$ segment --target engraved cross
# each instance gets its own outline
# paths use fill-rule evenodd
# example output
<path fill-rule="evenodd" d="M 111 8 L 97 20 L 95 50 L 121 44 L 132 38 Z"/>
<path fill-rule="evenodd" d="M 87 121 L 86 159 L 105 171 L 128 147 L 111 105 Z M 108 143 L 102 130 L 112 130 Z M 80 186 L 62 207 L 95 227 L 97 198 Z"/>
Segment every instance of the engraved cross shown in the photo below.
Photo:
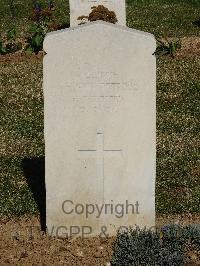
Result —
<path fill-rule="evenodd" d="M 104 177 L 105 179 L 104 172 L 104 163 L 105 157 L 113 157 L 117 155 L 121 154 L 122 150 L 120 149 L 114 150 L 116 149 L 110 150 L 105 149 L 104 144 L 104 134 L 100 132 L 98 132 L 97 135 L 97 145 L 96 143 L 97 148 L 93 150 L 88 149 L 82 150 L 77 150 L 82 153 L 83 153 L 84 157 L 89 157 L 96 158 L 97 165 L 98 169 L 97 170 L 101 179 L 102 179 L 103 187 L 103 196 L 104 194 Z M 103 197 L 104 199 L 104 196 Z"/>

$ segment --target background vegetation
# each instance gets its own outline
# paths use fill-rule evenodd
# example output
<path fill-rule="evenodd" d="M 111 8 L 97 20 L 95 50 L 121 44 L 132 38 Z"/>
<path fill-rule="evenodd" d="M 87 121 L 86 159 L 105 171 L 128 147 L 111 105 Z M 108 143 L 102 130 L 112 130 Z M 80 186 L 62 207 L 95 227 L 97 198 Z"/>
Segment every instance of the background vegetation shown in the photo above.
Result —
<path fill-rule="evenodd" d="M 158 37 L 166 35 L 167 36 L 184 36 L 199 35 L 199 28 L 195 25 L 200 18 L 200 0 L 127 0 L 127 26 L 150 32 L 154 34 Z M 28 19 L 33 7 L 34 0 L 1 0 L 0 11 L 0 18 L 1 32 L 3 33 L 13 24 L 17 25 L 18 28 L 21 35 L 24 35 L 27 31 L 29 23 L 30 23 Z M 55 14 L 56 16 L 56 20 L 60 23 L 69 24 L 69 2 L 66 0 L 57 0 L 54 1 L 56 8 Z M 41 6 L 46 6 L 48 1 L 40 0 Z M 13 10 L 10 4 L 13 1 L 15 19 L 12 16 Z"/>

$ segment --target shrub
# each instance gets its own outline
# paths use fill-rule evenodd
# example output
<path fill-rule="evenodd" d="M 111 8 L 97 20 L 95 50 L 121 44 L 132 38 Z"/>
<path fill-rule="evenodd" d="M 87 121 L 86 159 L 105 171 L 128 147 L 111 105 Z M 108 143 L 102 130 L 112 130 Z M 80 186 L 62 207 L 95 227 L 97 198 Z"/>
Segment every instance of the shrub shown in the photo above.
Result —
<path fill-rule="evenodd" d="M 117 21 L 116 15 L 114 11 L 108 11 L 110 10 L 102 5 L 98 5 L 100 6 L 94 6 L 90 9 L 92 9 L 91 13 L 87 16 L 83 15 L 83 16 L 78 17 L 78 20 L 81 20 L 81 23 L 79 24 L 83 24 L 87 21 L 84 20 L 87 20 L 91 22 L 94 21 L 101 20 L 115 24 Z"/>
<path fill-rule="evenodd" d="M 52 26 L 53 23 L 54 25 L 54 16 L 53 11 L 54 13 L 55 7 L 52 1 L 48 1 L 48 6 L 44 8 L 38 3 L 37 2 L 35 6 L 30 17 L 31 22 L 32 20 L 32 25 L 29 31 L 30 36 L 27 39 L 27 45 L 25 49 L 26 54 L 27 53 L 36 53 L 36 54 L 43 49 L 43 43 L 46 33 L 51 30 Z"/>
<path fill-rule="evenodd" d="M 154 232 L 146 230 L 135 229 L 135 230 L 130 229 L 128 232 L 120 233 L 118 234 L 113 256 L 111 263 L 111 265 L 116 266 L 132 266 L 147 265 L 151 266 L 160 265 L 183 265 L 187 258 L 185 251 L 186 246 L 190 243 L 193 243 L 197 249 L 200 249 L 200 226 L 189 226 L 184 228 L 174 225 L 161 228 L 160 232 L 156 231 Z"/>
<path fill-rule="evenodd" d="M 34 22 L 40 23 L 41 21 L 44 25 L 44 23 L 48 23 L 52 21 L 53 20 L 54 22 L 54 15 L 55 7 L 52 1 L 48 1 L 48 6 L 44 8 L 38 3 L 37 2 L 29 18 Z"/>

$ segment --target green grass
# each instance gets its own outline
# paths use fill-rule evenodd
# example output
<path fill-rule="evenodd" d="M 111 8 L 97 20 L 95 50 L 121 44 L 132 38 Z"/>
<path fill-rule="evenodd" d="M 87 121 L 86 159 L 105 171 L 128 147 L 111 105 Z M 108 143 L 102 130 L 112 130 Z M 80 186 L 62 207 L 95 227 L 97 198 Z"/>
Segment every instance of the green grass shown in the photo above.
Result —
<path fill-rule="evenodd" d="M 177 60 L 173 60 L 163 59 L 158 61 L 157 101 L 157 187 L 157 211 L 160 213 L 175 213 L 200 212 L 200 184 L 199 180 L 200 174 L 198 156 L 200 134 L 199 131 L 199 121 L 200 111 L 199 106 L 200 98 L 199 94 L 200 88 L 200 84 L 199 80 L 200 72 L 199 67 L 200 57 Z"/>
<path fill-rule="evenodd" d="M 0 145 L 1 149 L 0 160 L 0 214 L 7 215 L 15 215 L 29 213 L 37 213 L 37 207 L 25 178 L 22 166 L 22 162 L 24 158 L 36 157 L 40 157 L 44 155 L 43 119 L 43 105 L 42 82 L 42 63 L 22 62 L 24 63 L 17 63 L 0 64 L 0 85 L 1 89 L 0 94 L 1 103 L 0 112 L 1 119 L 0 132 Z"/>
<path fill-rule="evenodd" d="M 132 1 L 132 4 L 128 5 L 127 12 L 127 24 L 129 27 L 153 33 L 157 37 L 170 36 L 175 36 L 180 37 L 185 36 L 200 35 L 200 29 L 193 24 L 200 18 L 200 4 L 189 4 L 188 1 L 143 1 L 142 3 L 138 1 Z"/>
<path fill-rule="evenodd" d="M 159 214 L 194 212 L 200 212 L 200 189 L 198 161 L 199 130 L 198 126 L 199 122 L 199 92 L 200 86 L 199 81 L 200 71 L 199 66 L 200 62 L 200 58 L 173 59 L 164 57 L 158 60 L 157 83 L 157 172 L 156 195 L 156 207 Z M 0 72 L 1 100 L 0 116 L 2 117 L 0 130 L 1 148 L 0 191 L 0 213 L 3 215 L 19 215 L 27 213 L 37 213 L 37 208 L 23 173 L 22 162 L 24 158 L 40 157 L 44 155 L 43 120 L 42 68 L 42 62 L 22 62 L 20 63 L 7 63 L 1 64 Z"/>
<path fill-rule="evenodd" d="M 200 0 L 164 0 L 129 0 L 127 3 L 127 25 L 130 27 L 150 32 L 156 35 L 156 37 L 165 36 L 191 36 L 200 34 L 200 28 L 193 23 L 200 19 Z M 0 18 L 1 34 L 2 34 L 9 29 L 11 25 L 15 24 L 17 26 L 18 32 L 22 37 L 25 37 L 30 23 L 28 19 L 33 5 L 33 0 L 19 1 L 15 1 L 16 17 L 15 21 L 12 19 L 8 1 L 1 1 L 0 10 Z M 68 1 L 62 0 L 56 0 L 56 10 L 55 14 L 57 23 L 69 23 L 69 5 Z M 40 1 L 44 6 L 46 1 L 42 0 Z"/>

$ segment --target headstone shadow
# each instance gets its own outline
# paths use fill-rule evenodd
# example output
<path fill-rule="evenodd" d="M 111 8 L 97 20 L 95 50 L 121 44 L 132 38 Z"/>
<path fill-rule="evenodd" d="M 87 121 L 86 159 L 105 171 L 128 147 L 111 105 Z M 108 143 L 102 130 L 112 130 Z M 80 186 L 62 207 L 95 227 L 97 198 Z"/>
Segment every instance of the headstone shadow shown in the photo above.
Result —
<path fill-rule="evenodd" d="M 56 28 L 53 30 L 61 30 L 66 29 L 70 27 L 70 24 L 68 23 L 64 23 L 56 25 Z"/>
<path fill-rule="evenodd" d="M 42 231 L 46 231 L 46 198 L 45 177 L 45 158 L 43 157 L 35 157 L 33 158 L 24 158 L 22 162 L 22 165 L 25 177 L 26 177 L 28 185 L 32 193 L 38 207 L 38 208 L 40 215 L 40 219 L 41 229 Z"/>

